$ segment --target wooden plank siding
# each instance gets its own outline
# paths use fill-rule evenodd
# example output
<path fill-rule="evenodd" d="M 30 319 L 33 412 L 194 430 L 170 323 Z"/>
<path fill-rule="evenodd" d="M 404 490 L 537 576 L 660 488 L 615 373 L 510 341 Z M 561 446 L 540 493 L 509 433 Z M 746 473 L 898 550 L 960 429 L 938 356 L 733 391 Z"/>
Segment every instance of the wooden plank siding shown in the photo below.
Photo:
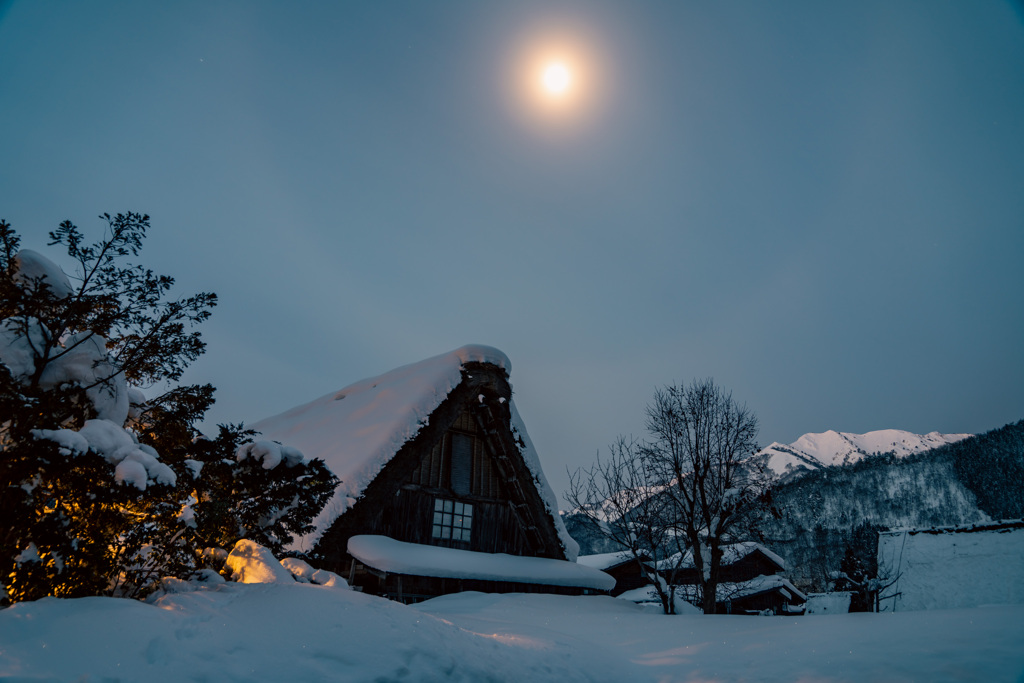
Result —
<path fill-rule="evenodd" d="M 362 496 L 324 532 L 310 556 L 315 563 L 349 578 L 353 585 L 366 592 L 411 601 L 463 590 L 537 592 L 580 594 L 582 589 L 512 582 L 474 581 L 448 578 L 385 574 L 357 562 L 347 552 L 348 538 L 362 534 L 384 535 L 399 541 L 485 552 L 566 560 L 552 517 L 532 483 L 533 476 L 519 454 L 510 425 L 509 401 L 511 390 L 505 371 L 487 364 L 470 363 L 463 367 L 463 380 L 425 421 L 421 430 L 396 453 L 364 491 Z M 448 522 L 452 538 L 434 538 L 435 502 L 439 500 L 472 505 L 471 522 Z M 461 453 L 453 463 L 453 447 Z M 469 540 L 461 538 L 469 526 Z"/>
<path fill-rule="evenodd" d="M 452 499 L 450 492 L 407 485 L 400 490 L 383 510 L 375 529 L 364 532 L 389 536 L 395 540 L 491 553 L 504 553 L 516 555 L 530 555 L 530 550 L 507 501 L 487 500 L 471 496 L 456 498 L 473 505 L 471 539 L 469 543 L 448 539 L 432 538 L 432 521 L 434 510 L 434 502 L 437 498 Z"/>

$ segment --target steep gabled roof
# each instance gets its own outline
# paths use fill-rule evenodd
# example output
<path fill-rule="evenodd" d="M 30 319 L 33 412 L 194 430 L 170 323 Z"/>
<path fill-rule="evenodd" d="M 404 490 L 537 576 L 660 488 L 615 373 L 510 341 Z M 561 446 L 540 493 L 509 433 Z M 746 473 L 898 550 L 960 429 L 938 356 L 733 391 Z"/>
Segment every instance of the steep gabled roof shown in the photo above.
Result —
<path fill-rule="evenodd" d="M 461 382 L 466 364 L 484 363 L 509 373 L 511 364 L 504 352 L 489 346 L 470 345 L 423 361 L 401 367 L 379 376 L 360 381 L 276 416 L 264 419 L 251 426 L 267 438 L 298 448 L 308 458 L 320 458 L 342 481 L 334 496 L 315 521 L 317 532 L 303 540 L 310 544 L 354 503 L 396 454 L 428 424 L 432 414 Z M 547 483 L 537 454 L 514 405 L 510 400 L 511 428 L 520 443 L 519 450 L 569 559 L 575 558 L 578 547 L 568 534 L 558 514 L 557 499 Z"/>

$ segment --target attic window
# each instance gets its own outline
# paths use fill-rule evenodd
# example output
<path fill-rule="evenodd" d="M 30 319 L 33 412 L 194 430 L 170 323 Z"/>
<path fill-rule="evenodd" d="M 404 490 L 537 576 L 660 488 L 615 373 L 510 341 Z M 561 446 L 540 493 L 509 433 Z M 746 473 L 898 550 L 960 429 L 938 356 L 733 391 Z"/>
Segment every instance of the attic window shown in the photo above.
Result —
<path fill-rule="evenodd" d="M 443 499 L 435 499 L 432 530 L 432 538 L 436 539 L 471 542 L 472 504 Z"/>

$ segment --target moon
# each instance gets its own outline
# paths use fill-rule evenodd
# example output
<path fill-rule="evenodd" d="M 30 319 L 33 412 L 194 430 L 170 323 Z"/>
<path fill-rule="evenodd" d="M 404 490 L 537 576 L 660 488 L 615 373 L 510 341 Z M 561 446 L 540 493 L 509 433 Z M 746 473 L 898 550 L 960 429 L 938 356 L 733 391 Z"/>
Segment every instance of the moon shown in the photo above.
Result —
<path fill-rule="evenodd" d="M 543 70 L 542 81 L 545 90 L 552 95 L 561 95 L 567 91 L 571 83 L 571 75 L 567 67 L 562 62 L 555 62 L 547 65 Z"/>

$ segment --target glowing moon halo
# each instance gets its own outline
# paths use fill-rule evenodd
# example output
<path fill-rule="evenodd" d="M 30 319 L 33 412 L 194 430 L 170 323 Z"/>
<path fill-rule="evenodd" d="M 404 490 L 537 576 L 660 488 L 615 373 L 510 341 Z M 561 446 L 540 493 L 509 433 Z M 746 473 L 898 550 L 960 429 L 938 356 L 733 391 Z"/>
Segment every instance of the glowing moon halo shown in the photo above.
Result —
<path fill-rule="evenodd" d="M 560 95 L 568 90 L 571 80 L 571 74 L 564 64 L 555 62 L 546 66 L 543 72 L 542 79 L 543 86 L 547 92 L 553 95 Z"/>

